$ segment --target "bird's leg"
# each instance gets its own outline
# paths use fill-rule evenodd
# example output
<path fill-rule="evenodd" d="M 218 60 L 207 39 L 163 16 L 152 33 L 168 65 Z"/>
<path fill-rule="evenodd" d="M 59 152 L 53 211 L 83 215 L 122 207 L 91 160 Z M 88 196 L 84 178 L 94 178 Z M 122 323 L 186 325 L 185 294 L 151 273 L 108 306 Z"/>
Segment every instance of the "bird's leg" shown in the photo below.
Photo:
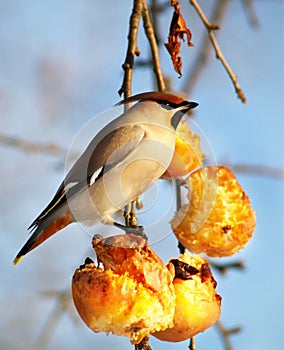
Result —
<path fill-rule="evenodd" d="M 136 210 L 138 209 L 138 210 L 142 208 L 143 206 L 142 201 L 138 198 L 125 206 L 124 211 L 125 226 L 128 227 L 136 227 L 138 226 L 136 214 Z"/>
<path fill-rule="evenodd" d="M 140 201 L 138 197 L 137 199 L 133 201 L 124 207 L 124 211 L 123 215 L 125 220 L 125 225 L 123 225 L 117 222 L 113 222 L 113 225 L 125 231 L 126 234 L 132 234 L 140 236 L 147 240 L 149 239 L 144 231 L 144 227 L 138 225 L 136 214 L 136 209 L 141 209 L 142 207 L 142 202 Z"/>
<path fill-rule="evenodd" d="M 124 233 L 130 234 L 134 234 L 142 237 L 147 240 L 148 240 L 148 238 L 144 231 L 144 227 L 142 226 L 136 225 L 138 226 L 127 226 L 115 221 L 111 220 L 108 217 L 108 220 L 104 220 L 103 223 L 107 225 L 111 225 L 118 228 L 126 232 Z"/>
<path fill-rule="evenodd" d="M 151 350 L 151 348 L 149 344 L 148 345 L 149 340 L 149 337 L 145 337 L 140 343 L 134 345 L 134 349 L 137 350 Z"/>
<path fill-rule="evenodd" d="M 137 227 L 138 226 L 136 214 L 136 204 L 137 200 L 136 200 L 132 202 L 131 201 L 130 207 L 130 211 L 129 226 L 133 227 Z"/>
<path fill-rule="evenodd" d="M 125 227 L 129 227 L 131 226 L 130 223 L 131 219 L 130 221 L 131 211 L 131 203 L 127 204 L 124 208 L 124 212 L 123 214 L 125 222 Z"/>
<path fill-rule="evenodd" d="M 136 209 L 139 210 L 143 208 L 143 204 L 142 200 L 138 197 L 135 202 L 136 205 Z"/>

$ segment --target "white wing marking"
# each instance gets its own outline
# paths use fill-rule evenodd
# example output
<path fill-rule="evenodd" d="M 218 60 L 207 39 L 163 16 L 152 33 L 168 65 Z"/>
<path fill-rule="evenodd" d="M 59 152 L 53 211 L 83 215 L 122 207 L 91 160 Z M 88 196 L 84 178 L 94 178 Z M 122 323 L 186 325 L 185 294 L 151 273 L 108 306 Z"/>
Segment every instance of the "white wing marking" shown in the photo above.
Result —
<path fill-rule="evenodd" d="M 100 167 L 100 168 L 93 173 L 90 179 L 90 186 L 94 184 L 97 178 L 101 172 L 103 168 L 103 166 Z"/>
<path fill-rule="evenodd" d="M 64 195 L 70 188 L 71 188 L 78 184 L 78 182 L 71 182 L 67 184 L 64 188 L 62 192 L 63 192 Z"/>

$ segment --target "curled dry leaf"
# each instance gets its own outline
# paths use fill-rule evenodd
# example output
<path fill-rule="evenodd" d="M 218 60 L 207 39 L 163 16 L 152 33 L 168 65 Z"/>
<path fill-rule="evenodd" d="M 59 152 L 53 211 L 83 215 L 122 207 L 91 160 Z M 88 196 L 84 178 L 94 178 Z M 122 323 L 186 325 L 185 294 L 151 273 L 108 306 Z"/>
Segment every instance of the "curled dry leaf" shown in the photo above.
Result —
<path fill-rule="evenodd" d="M 176 214 L 171 223 L 174 232 L 179 241 L 188 249 L 195 253 L 205 253 L 209 256 L 218 257 L 230 256 L 237 252 L 247 244 L 253 233 L 256 222 L 254 210 L 252 208 L 248 197 L 238 182 L 232 171 L 226 167 L 216 166 L 208 166 L 191 173 L 187 181 L 189 204 L 183 206 Z"/>
<path fill-rule="evenodd" d="M 172 1 L 171 5 L 174 7 L 174 11 L 172 19 L 170 26 L 170 30 L 168 38 L 168 43 L 165 43 L 165 47 L 166 47 L 171 57 L 175 71 L 181 76 L 182 74 L 182 58 L 179 56 L 181 43 L 180 42 L 182 39 L 184 42 L 184 34 L 187 38 L 187 42 L 188 46 L 193 46 L 191 39 L 192 35 L 190 31 L 187 27 L 182 15 L 178 1 Z"/>

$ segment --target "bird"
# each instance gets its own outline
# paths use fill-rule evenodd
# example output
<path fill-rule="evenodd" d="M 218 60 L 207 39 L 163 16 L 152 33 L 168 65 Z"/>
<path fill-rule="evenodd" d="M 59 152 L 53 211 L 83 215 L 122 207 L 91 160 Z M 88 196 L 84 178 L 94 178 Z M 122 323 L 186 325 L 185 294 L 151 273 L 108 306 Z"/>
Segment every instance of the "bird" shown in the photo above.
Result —
<path fill-rule="evenodd" d="M 116 105 L 134 104 L 100 130 L 71 168 L 50 202 L 28 228 L 33 233 L 16 256 L 13 262 L 15 265 L 29 252 L 66 226 L 74 222 L 79 222 L 89 226 L 99 223 L 114 224 L 112 215 L 136 199 L 154 183 L 158 180 L 168 167 L 173 157 L 175 146 L 176 129 L 183 116 L 190 110 L 199 105 L 195 102 L 190 102 L 172 93 L 151 91 L 141 93 L 128 97 L 121 101 Z"/>

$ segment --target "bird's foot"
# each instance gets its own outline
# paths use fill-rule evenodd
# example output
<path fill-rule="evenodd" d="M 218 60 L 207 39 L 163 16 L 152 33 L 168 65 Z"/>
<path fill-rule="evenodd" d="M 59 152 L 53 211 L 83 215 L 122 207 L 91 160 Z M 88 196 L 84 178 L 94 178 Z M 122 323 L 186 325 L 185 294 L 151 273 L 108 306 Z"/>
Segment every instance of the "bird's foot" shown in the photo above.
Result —
<path fill-rule="evenodd" d="M 129 227 L 124 225 L 117 222 L 113 222 L 113 224 L 114 226 L 119 228 L 123 230 L 127 234 L 133 234 L 139 236 L 140 236 L 146 240 L 148 240 L 148 238 L 145 232 L 144 231 L 144 227 L 142 226 L 129 226 Z"/>

